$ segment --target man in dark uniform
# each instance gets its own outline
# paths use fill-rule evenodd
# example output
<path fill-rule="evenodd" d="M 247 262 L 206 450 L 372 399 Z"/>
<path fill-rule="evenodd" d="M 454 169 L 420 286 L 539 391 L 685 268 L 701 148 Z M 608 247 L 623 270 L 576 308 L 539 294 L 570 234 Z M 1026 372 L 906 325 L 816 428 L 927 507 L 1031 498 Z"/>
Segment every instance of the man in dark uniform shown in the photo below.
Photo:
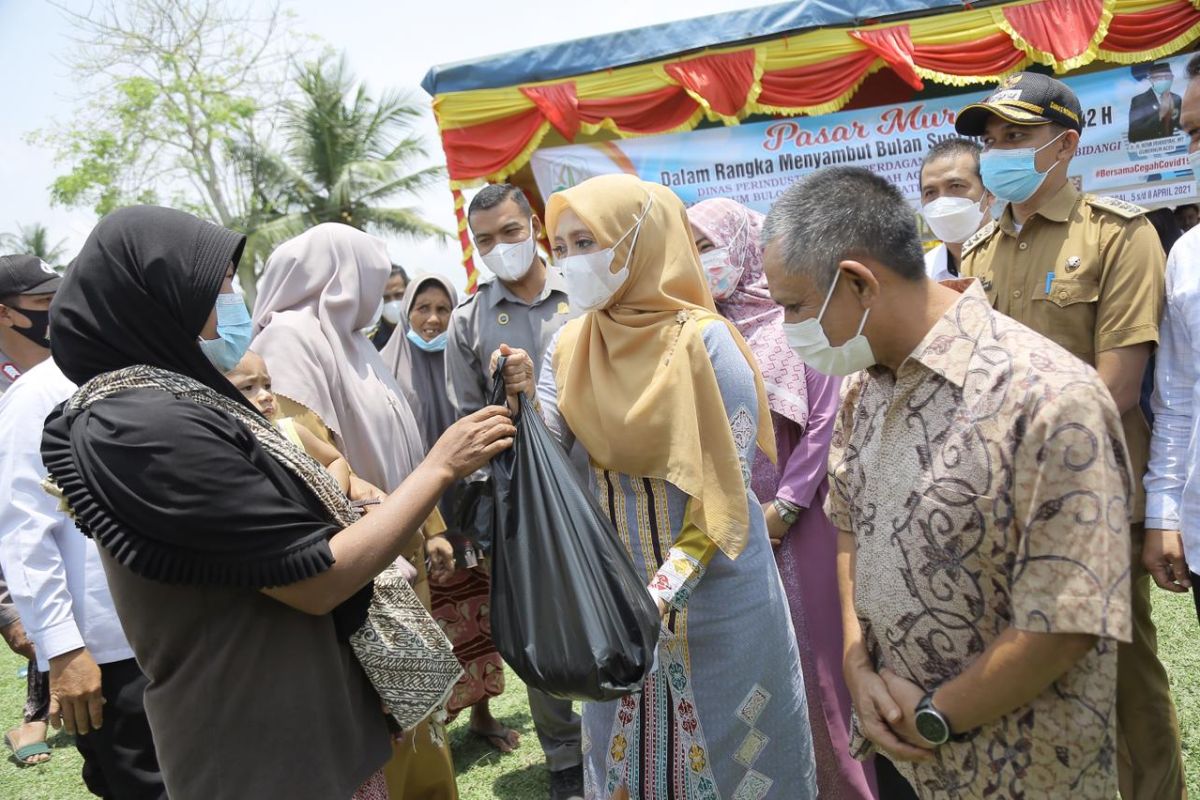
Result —
<path fill-rule="evenodd" d="M 382 350 L 398 327 L 403 328 L 406 323 L 401 319 L 404 297 L 410 277 L 402 266 L 393 263 L 389 278 L 385 286 L 383 298 L 383 307 L 380 320 L 375 330 L 368 335 L 377 350 Z"/>
<path fill-rule="evenodd" d="M 1082 130 L 1082 112 L 1077 96 L 1062 82 L 1041 74 L 1019 73 L 1006 79 L 986 100 L 968 106 L 959 113 L 955 128 L 961 135 L 982 137 L 981 173 L 985 187 L 994 194 L 1003 212 L 963 245 L 962 275 L 979 278 L 995 308 L 1047 337 L 1097 369 L 1121 413 L 1133 486 L 1131 516 L 1133 642 L 1118 647 L 1117 701 L 1119 786 L 1124 800 L 1177 800 L 1186 794 L 1177 720 L 1166 673 L 1156 654 L 1157 639 L 1150 606 L 1150 577 L 1141 565 L 1146 500 L 1142 486 L 1149 455 L 1149 427 L 1139 404 L 1142 377 L 1156 342 L 1165 295 L 1163 250 L 1143 208 L 1121 200 L 1080 194 L 1068 176 Z"/>
<path fill-rule="evenodd" d="M 1134 143 L 1172 136 L 1179 128 L 1181 101 L 1180 96 L 1170 91 L 1174 78 L 1171 64 L 1159 61 L 1151 66 L 1148 75 L 1151 88 L 1133 98 L 1130 105 L 1129 118 L 1128 141 Z"/>

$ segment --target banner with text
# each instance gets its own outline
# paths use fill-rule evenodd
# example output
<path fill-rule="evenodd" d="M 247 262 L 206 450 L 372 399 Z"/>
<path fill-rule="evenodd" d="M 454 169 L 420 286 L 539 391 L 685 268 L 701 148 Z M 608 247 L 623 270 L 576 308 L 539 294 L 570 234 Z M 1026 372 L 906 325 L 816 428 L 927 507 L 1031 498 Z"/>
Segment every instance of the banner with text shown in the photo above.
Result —
<path fill-rule="evenodd" d="M 927 148 L 940 139 L 955 135 L 953 124 L 957 110 L 987 94 L 988 86 L 968 93 L 901 104 L 673 134 L 543 149 L 534 152 L 531 166 L 543 197 L 599 174 L 626 172 L 673 188 L 688 205 L 710 197 L 728 197 L 763 212 L 799 177 L 827 165 L 865 166 L 898 185 L 915 206 L 919 198 L 919 167 Z M 1067 78 L 1065 82 L 1078 94 L 1086 125 L 1069 175 L 1084 191 L 1116 197 L 1148 207 L 1171 206 L 1195 200 L 1197 192 L 1187 157 L 1187 137 L 1179 128 L 1179 107 L 1187 80 L 1185 66 L 1191 54 L 1167 59 L 1175 76 L 1171 87 L 1165 89 L 1161 74 L 1151 86 L 1146 63 Z"/>

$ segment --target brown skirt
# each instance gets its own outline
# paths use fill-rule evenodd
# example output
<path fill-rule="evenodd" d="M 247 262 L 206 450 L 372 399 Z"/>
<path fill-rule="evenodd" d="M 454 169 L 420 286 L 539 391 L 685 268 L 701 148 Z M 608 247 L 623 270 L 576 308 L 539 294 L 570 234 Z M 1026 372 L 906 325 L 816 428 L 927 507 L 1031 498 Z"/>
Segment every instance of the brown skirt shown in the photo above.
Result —
<path fill-rule="evenodd" d="M 454 687 L 447 704 L 447 711 L 451 720 L 461 711 L 487 699 L 501 695 L 504 690 L 503 662 L 491 639 L 490 620 L 490 575 L 481 567 L 457 570 L 441 582 L 430 582 L 432 598 L 432 613 L 453 645 L 455 654 L 463 668 L 464 674 Z"/>

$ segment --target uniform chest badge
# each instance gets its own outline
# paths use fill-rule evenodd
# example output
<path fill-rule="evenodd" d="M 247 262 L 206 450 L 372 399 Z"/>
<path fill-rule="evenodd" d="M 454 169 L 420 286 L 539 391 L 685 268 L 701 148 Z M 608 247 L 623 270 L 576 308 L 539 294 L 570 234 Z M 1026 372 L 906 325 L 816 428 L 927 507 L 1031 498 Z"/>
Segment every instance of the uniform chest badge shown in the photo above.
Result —
<path fill-rule="evenodd" d="M 556 313 L 559 315 L 563 315 L 567 314 L 571 311 L 567 302 L 560 302 L 557 307 Z"/>
<path fill-rule="evenodd" d="M 510 320 L 509 314 L 505 312 L 502 312 L 498 315 L 497 320 L 498 324 L 503 326 L 508 324 Z"/>
<path fill-rule="evenodd" d="M 1081 264 L 1081 259 L 1077 256 L 1072 256 L 1067 258 L 1066 263 L 1066 268 L 1068 272 L 1072 272 L 1078 269 Z"/>
<path fill-rule="evenodd" d="M 981 279 L 980 282 L 981 286 L 985 291 L 989 291 L 992 289 L 993 283 L 990 279 Z"/>

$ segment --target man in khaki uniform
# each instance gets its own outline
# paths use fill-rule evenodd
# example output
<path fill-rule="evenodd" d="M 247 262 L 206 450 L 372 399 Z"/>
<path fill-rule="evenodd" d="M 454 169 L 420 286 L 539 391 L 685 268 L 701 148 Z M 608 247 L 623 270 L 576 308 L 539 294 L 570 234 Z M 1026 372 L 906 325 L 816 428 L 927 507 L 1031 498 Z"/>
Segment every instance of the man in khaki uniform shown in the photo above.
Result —
<path fill-rule="evenodd" d="M 1156 631 L 1150 614 L 1150 578 L 1141 566 L 1145 497 L 1141 484 L 1149 457 L 1149 427 L 1139 405 L 1140 384 L 1155 343 L 1164 300 L 1164 253 L 1143 208 L 1123 201 L 1080 194 L 1068 173 L 1082 130 L 1082 113 L 1077 97 L 1064 83 L 1036 73 L 1019 73 L 1005 80 L 986 100 L 966 107 L 958 116 L 955 129 L 962 135 L 982 137 L 981 173 L 985 187 L 995 195 L 1002 213 L 963 245 L 962 276 L 978 277 L 996 309 L 1038 331 L 1097 369 L 1120 410 L 1136 494 L 1131 498 L 1133 563 L 1133 643 L 1119 645 L 1117 700 L 1120 789 L 1125 800 L 1167 800 L 1186 796 L 1178 726 L 1165 670 L 1157 658 Z"/>

